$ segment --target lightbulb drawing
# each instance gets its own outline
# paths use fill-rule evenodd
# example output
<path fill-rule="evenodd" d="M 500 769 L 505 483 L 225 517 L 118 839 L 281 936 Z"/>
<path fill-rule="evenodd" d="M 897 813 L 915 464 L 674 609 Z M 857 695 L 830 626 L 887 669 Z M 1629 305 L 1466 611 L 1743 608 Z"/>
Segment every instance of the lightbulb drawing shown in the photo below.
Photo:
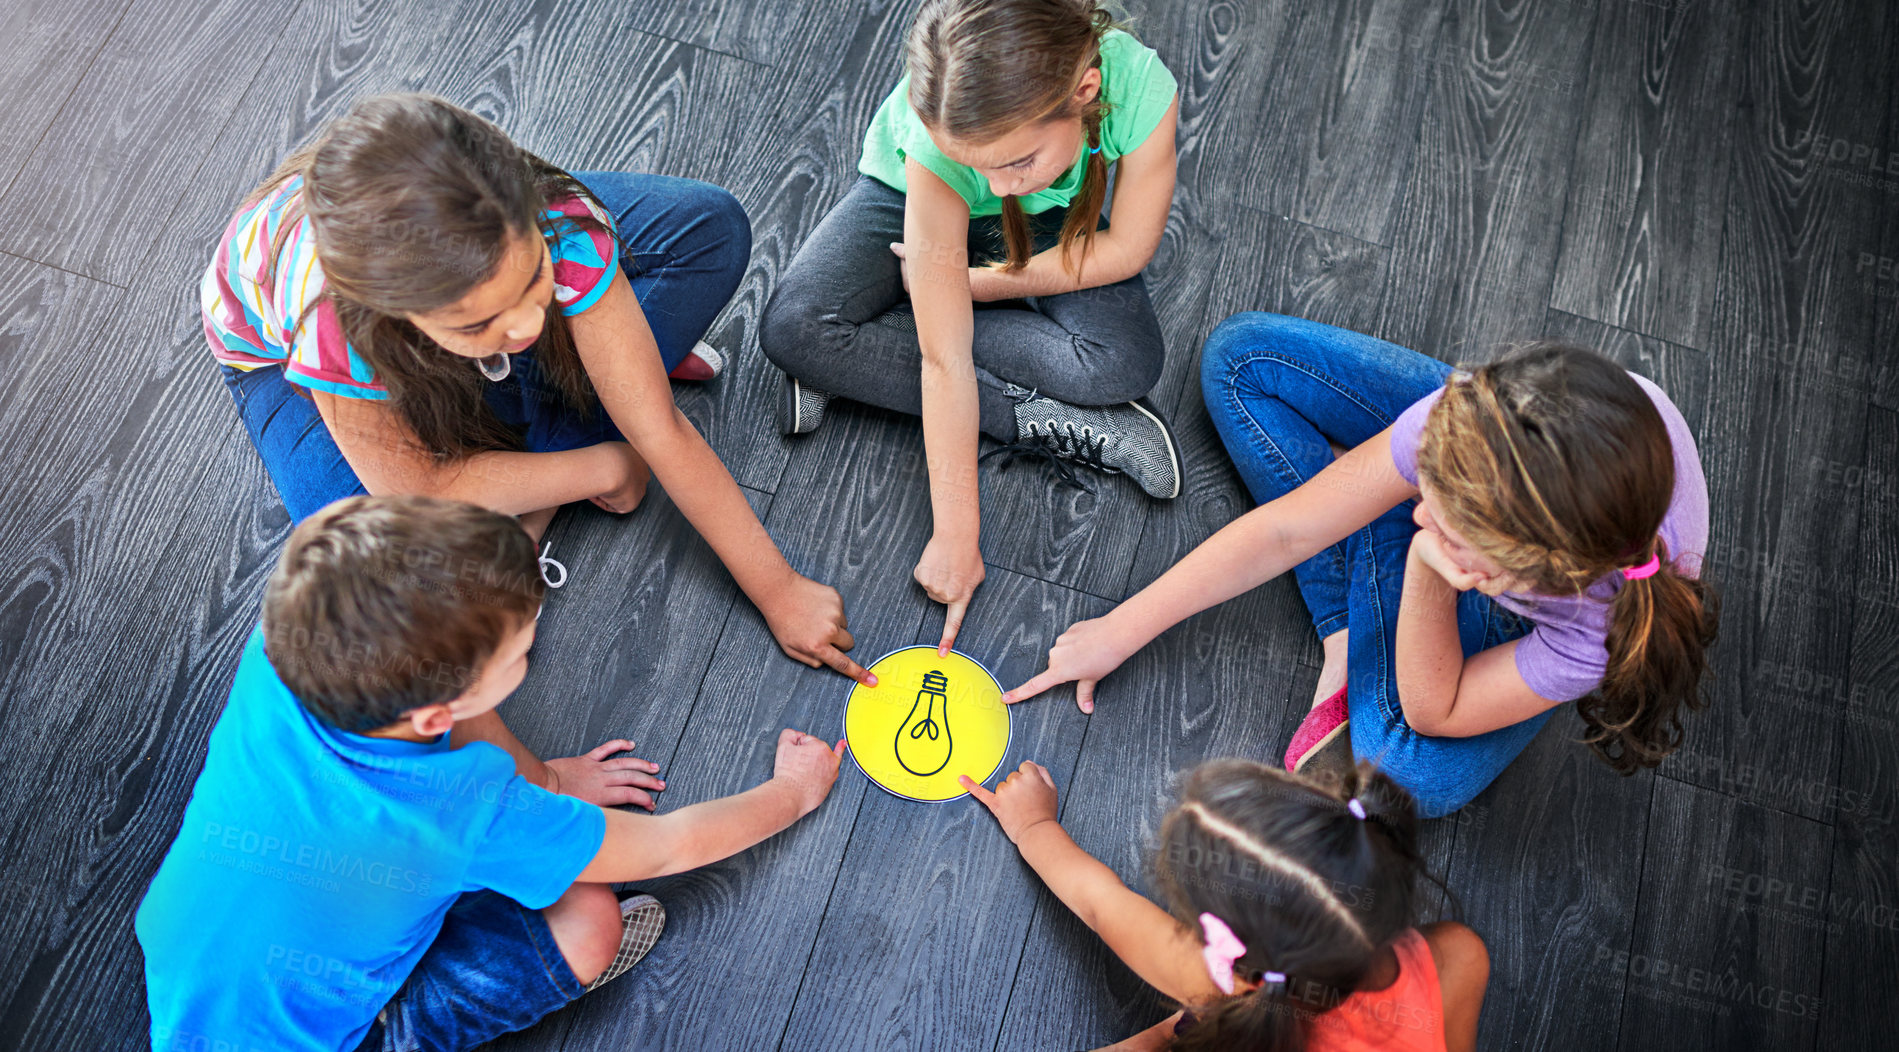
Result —
<path fill-rule="evenodd" d="M 924 777 L 935 774 L 947 765 L 952 749 L 947 713 L 949 679 L 941 671 L 933 669 L 925 673 L 909 714 L 896 733 L 895 754 L 899 764 L 913 775 Z"/>

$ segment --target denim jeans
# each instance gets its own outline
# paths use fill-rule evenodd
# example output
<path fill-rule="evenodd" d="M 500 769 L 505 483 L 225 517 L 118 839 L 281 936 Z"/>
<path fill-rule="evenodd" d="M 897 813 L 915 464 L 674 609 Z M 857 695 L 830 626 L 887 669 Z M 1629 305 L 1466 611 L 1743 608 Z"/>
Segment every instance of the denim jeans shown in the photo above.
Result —
<path fill-rule="evenodd" d="M 668 372 L 685 358 L 735 292 L 749 260 L 751 232 L 743 209 L 726 189 L 697 181 L 639 173 L 575 172 L 575 177 L 592 190 L 614 217 L 620 244 L 620 263 L 652 331 Z M 293 523 L 344 497 L 367 492 L 326 428 L 312 401 L 273 365 L 243 372 L 224 366 L 224 381 Z M 577 414 L 538 383 L 539 372 L 532 350 L 513 356 L 511 377 L 490 387 L 487 401 L 504 423 L 523 430 L 526 451 L 549 453 L 621 438 L 604 410 L 595 405 L 591 414 Z"/>
<path fill-rule="evenodd" d="M 491 890 L 465 892 L 450 908 L 436 937 L 355 1052 L 455 1052 L 474 1048 L 504 1034 L 527 1027 L 587 992 L 569 967 L 542 912 L 525 907 Z"/>
<path fill-rule="evenodd" d="M 1409 349 L 1321 323 L 1248 311 L 1228 318 L 1208 337 L 1200 366 L 1206 407 L 1224 444 L 1256 502 L 1264 504 L 1306 483 L 1334 459 L 1327 441 L 1352 449 L 1391 425 L 1404 410 L 1442 385 L 1451 366 Z M 1405 501 L 1294 569 L 1298 586 L 1320 638 L 1349 628 L 1347 692 L 1353 755 L 1376 763 L 1417 798 L 1423 815 L 1435 817 L 1460 809 L 1487 785 L 1525 748 L 1550 713 L 1473 737 L 1432 737 L 1413 731 L 1403 717 L 1396 686 L 1395 644 L 1404 573 L 1414 532 L 1413 501 Z M 1531 626 L 1475 589 L 1462 593 L 1456 605 L 1460 641 L 1465 658 L 1526 635 Z"/>
<path fill-rule="evenodd" d="M 760 318 L 760 349 L 778 368 L 824 392 L 911 415 L 921 415 L 921 353 L 915 317 L 891 243 L 904 241 L 905 195 L 868 176 L 862 176 L 803 243 Z M 1160 326 L 1140 274 L 1114 284 L 1032 299 L 974 304 L 972 356 L 977 380 L 980 430 L 1001 442 L 1017 439 L 1010 384 L 1075 405 L 1096 406 L 1130 401 L 1149 393 L 1160 376 L 1165 354 Z M 970 220 L 967 248 L 971 262 L 1004 257 L 1000 217 L 977 217 Z M 1067 210 L 1052 209 L 1027 217 L 1036 252 L 1055 246 Z"/>

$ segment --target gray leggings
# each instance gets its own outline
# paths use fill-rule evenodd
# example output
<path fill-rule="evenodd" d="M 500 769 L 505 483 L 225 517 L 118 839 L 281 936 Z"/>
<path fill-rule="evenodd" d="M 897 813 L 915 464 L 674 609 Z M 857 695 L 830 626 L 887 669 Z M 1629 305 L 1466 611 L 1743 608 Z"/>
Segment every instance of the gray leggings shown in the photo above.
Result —
<path fill-rule="evenodd" d="M 779 368 L 820 391 L 912 415 L 921 415 L 921 355 L 913 310 L 902 285 L 900 262 L 888 246 L 903 239 L 905 196 L 869 176 L 862 176 L 812 233 L 779 282 L 761 318 L 759 336 L 762 352 Z M 1097 406 L 1129 401 L 1150 392 L 1161 374 L 1164 352 L 1159 323 L 1139 274 L 1116 284 L 1039 298 L 975 304 L 972 351 L 979 388 L 981 429 L 1004 443 L 1018 437 L 1008 383 L 1075 405 Z M 1003 257 L 1000 217 L 972 218 L 968 248 L 972 262 Z M 1056 245 L 1065 210 L 1055 209 L 1029 217 L 1037 252 Z"/>

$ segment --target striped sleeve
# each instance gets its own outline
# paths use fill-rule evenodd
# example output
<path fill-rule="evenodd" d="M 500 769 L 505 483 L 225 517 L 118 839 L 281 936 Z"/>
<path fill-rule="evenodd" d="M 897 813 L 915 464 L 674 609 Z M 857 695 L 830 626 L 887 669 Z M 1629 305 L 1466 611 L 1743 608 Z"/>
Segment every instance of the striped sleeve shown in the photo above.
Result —
<path fill-rule="evenodd" d="M 553 262 L 554 296 L 564 316 L 577 315 L 592 307 L 606 292 L 617 269 L 619 249 L 612 218 L 582 195 L 554 201 L 544 214 L 551 222 L 550 255 Z M 589 230 L 571 220 L 575 217 L 589 217 L 600 223 L 601 230 Z"/>

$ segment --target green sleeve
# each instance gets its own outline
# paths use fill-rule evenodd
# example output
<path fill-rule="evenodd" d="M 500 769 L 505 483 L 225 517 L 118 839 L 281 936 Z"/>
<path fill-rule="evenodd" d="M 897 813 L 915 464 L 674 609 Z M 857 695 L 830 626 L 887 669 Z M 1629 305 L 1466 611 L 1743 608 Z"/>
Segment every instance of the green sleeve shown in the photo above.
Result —
<path fill-rule="evenodd" d="M 1177 80 L 1156 52 L 1126 33 L 1116 30 L 1104 37 L 1102 44 L 1103 64 L 1108 73 L 1105 93 L 1112 109 L 1103 126 L 1103 151 L 1115 158 L 1131 153 L 1146 141 L 1164 117 L 1177 92 Z"/>

